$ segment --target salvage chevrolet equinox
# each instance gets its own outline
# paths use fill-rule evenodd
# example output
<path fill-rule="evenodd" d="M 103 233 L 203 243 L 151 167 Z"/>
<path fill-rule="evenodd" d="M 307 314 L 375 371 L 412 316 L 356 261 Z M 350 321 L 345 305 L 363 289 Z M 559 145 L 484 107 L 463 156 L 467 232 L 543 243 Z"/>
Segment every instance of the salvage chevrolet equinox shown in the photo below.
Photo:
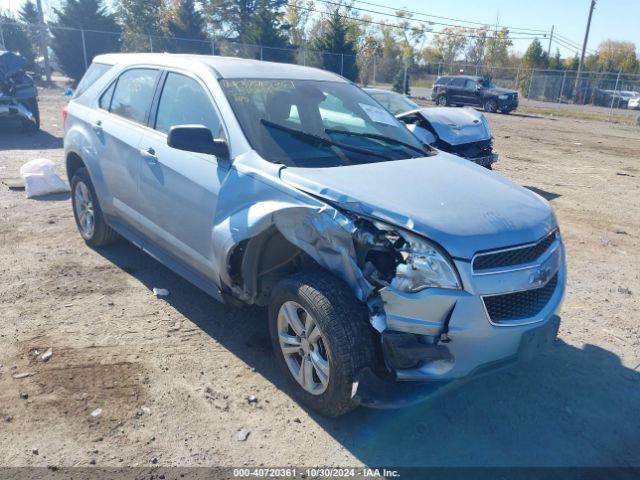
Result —
<path fill-rule="evenodd" d="M 66 110 L 64 147 L 75 221 L 86 244 L 99 248 L 123 236 L 219 301 L 268 306 L 268 320 L 275 356 L 299 401 L 328 416 L 339 416 L 361 404 L 382 407 L 408 405 L 471 378 L 527 358 L 555 339 L 560 320 L 557 314 L 565 289 L 564 248 L 553 211 L 543 198 L 478 165 L 422 144 L 404 125 L 361 89 L 334 73 L 306 67 L 233 58 L 162 54 L 109 54 L 96 57 Z"/>

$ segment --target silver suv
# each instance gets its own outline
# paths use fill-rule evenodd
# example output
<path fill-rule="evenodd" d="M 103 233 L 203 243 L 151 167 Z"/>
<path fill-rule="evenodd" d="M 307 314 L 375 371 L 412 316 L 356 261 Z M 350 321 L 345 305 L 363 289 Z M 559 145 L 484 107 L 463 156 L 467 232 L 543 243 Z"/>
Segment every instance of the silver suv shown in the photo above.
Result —
<path fill-rule="evenodd" d="M 80 233 L 88 245 L 99 248 L 122 236 L 220 301 L 266 306 L 275 355 L 301 401 L 325 415 L 338 416 L 359 405 L 396 406 L 412 403 L 472 376 L 506 366 L 555 340 L 559 323 L 558 312 L 565 288 L 564 249 L 552 209 L 544 199 L 498 175 L 461 158 L 425 147 L 397 119 L 358 87 L 333 73 L 305 67 L 232 58 L 160 54 L 117 54 L 97 56 L 66 110 L 64 146 L 74 214 Z"/>

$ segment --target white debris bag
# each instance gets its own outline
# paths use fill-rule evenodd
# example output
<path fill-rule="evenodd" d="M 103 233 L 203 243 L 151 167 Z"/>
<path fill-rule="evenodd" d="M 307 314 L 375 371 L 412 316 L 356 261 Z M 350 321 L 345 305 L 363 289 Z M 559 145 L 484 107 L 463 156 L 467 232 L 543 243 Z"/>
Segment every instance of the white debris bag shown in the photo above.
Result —
<path fill-rule="evenodd" d="M 70 191 L 69 187 L 66 182 L 59 177 L 55 171 L 55 164 L 50 160 L 41 158 L 32 160 L 24 164 L 20 169 L 20 175 L 25 181 L 26 196 L 29 198 L 50 194 Z"/>

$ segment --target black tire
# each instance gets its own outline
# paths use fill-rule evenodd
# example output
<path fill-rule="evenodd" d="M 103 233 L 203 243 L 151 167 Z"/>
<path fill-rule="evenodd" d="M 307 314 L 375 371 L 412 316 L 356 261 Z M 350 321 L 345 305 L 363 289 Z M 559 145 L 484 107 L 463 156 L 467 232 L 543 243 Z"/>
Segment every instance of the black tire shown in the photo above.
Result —
<path fill-rule="evenodd" d="M 493 99 L 490 99 L 485 101 L 484 106 L 484 110 L 489 113 L 496 113 L 498 110 L 498 106 L 497 101 Z"/>
<path fill-rule="evenodd" d="M 446 94 L 442 94 L 437 97 L 436 102 L 438 106 L 449 106 L 450 104 L 448 97 L 447 98 Z"/>
<path fill-rule="evenodd" d="M 74 174 L 71 181 L 71 196 L 72 208 L 77 227 L 80 234 L 88 245 L 92 247 L 101 247 L 113 243 L 119 239 L 118 233 L 106 224 L 93 184 L 85 167 L 81 167 Z M 88 189 L 90 195 L 93 208 L 93 229 L 91 233 L 88 233 L 82 228 L 77 209 L 76 194 L 77 189 L 80 188 L 80 184 L 84 184 Z"/>
<path fill-rule="evenodd" d="M 503 114 L 510 114 L 512 110 L 510 109 L 502 109 L 499 111 Z"/>
<path fill-rule="evenodd" d="M 358 379 L 359 372 L 366 367 L 373 367 L 375 359 L 375 338 L 373 330 L 369 323 L 366 306 L 358 302 L 347 285 L 341 280 L 323 271 L 319 270 L 301 272 L 283 279 L 272 289 L 269 310 L 269 327 L 275 355 L 278 363 L 291 385 L 294 395 L 305 405 L 327 417 L 336 417 L 344 414 L 357 407 L 358 403 L 352 398 L 353 385 Z M 280 346 L 278 330 L 278 315 L 284 302 L 295 302 L 310 313 L 321 333 L 327 354 L 330 374 L 326 389 L 320 394 L 311 394 L 301 386 L 290 371 Z"/>
<path fill-rule="evenodd" d="M 27 132 L 37 132 L 40 128 L 40 117 L 39 106 L 36 98 L 32 98 L 27 100 L 22 103 L 28 110 L 32 112 L 35 122 L 32 122 L 28 120 L 23 120 L 23 129 Z"/>

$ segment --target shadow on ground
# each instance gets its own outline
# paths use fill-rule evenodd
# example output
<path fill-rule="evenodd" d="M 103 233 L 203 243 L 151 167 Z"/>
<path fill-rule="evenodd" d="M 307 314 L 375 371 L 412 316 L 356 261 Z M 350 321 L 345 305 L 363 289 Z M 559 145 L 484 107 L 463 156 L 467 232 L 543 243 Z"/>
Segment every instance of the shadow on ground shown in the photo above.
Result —
<path fill-rule="evenodd" d="M 0 150 L 48 150 L 59 149 L 63 147 L 63 138 L 53 135 L 46 131 L 42 130 L 35 132 L 25 132 L 20 123 L 4 119 L 0 119 Z"/>
<path fill-rule="evenodd" d="M 527 366 L 472 381 L 460 388 L 417 406 L 400 410 L 374 410 L 361 408 L 339 419 L 325 419 L 312 413 L 314 420 L 344 448 L 366 465 L 411 466 L 640 466 L 640 372 L 623 366 L 616 354 L 594 345 L 575 346 L 559 341 L 552 349 Z M 173 307 L 280 389 L 287 391 L 283 377 L 273 362 L 265 312 L 254 308 L 238 309 L 220 304 L 127 242 L 122 242 L 99 251 L 103 256 L 138 279 L 149 288 L 158 287 L 168 288 L 171 293 L 166 299 Z M 336 458 L 336 452 L 327 452 L 327 459 Z"/>

